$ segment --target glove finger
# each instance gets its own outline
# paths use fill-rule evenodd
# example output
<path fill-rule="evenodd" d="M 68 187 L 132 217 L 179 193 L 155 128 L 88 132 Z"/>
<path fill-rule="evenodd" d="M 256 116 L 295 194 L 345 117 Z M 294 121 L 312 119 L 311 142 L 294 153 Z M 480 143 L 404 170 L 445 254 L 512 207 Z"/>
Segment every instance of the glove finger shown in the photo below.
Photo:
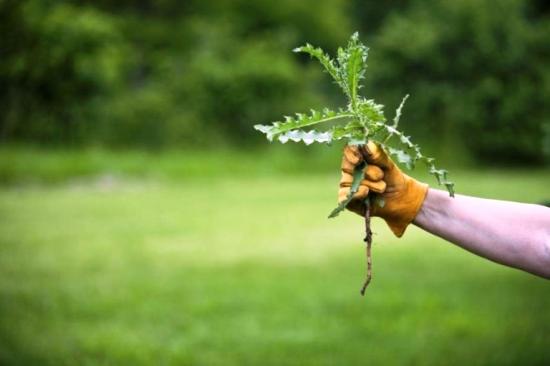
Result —
<path fill-rule="evenodd" d="M 379 181 L 383 179 L 384 175 L 383 171 L 380 167 L 371 164 L 367 166 L 364 170 L 364 177 L 369 180 L 372 181 Z"/>
<path fill-rule="evenodd" d="M 341 172 L 340 187 L 350 187 L 353 181 L 353 175 L 344 171 Z"/>
<path fill-rule="evenodd" d="M 351 211 L 364 217 L 364 215 L 366 208 L 364 201 L 368 193 L 368 187 L 364 186 L 361 186 L 358 191 L 354 196 L 354 198 L 347 204 L 346 208 Z M 347 199 L 347 197 L 350 191 L 350 187 L 343 187 L 339 189 L 338 196 L 338 201 L 339 203 Z"/>
<path fill-rule="evenodd" d="M 338 203 L 339 203 L 347 199 L 347 197 L 350 191 L 350 188 L 348 187 L 343 187 L 339 189 L 338 194 Z"/>
<path fill-rule="evenodd" d="M 347 145 L 344 149 L 341 166 L 342 171 L 352 174 L 354 170 L 356 165 L 360 163 L 363 159 L 361 154 L 359 151 L 357 146 L 353 146 Z"/>
<path fill-rule="evenodd" d="M 377 181 L 363 180 L 359 189 L 360 190 L 363 186 L 367 187 L 372 191 L 378 193 L 384 193 L 386 189 L 386 185 L 387 186 L 385 181 Z"/>
<path fill-rule="evenodd" d="M 356 165 L 357 164 L 354 164 L 348 160 L 347 160 L 345 156 L 344 156 L 342 160 L 341 169 L 343 171 L 350 174 L 353 174 L 354 169 Z"/>
<path fill-rule="evenodd" d="M 369 192 L 369 186 L 365 185 L 361 185 L 353 196 L 353 200 L 359 200 L 363 201 L 367 196 Z M 339 203 L 347 199 L 348 195 L 349 195 L 350 189 L 349 187 L 341 187 L 338 192 L 338 201 Z"/>
<path fill-rule="evenodd" d="M 383 149 L 378 145 L 371 141 L 369 141 L 368 144 L 363 146 L 363 152 L 366 157 L 367 162 L 371 164 L 377 165 L 385 170 L 390 168 L 393 164 L 392 160 L 391 160 Z"/>
<path fill-rule="evenodd" d="M 370 165 L 364 169 L 363 174 L 364 172 L 364 179 L 373 182 L 378 182 L 382 180 L 384 176 L 384 171 L 379 167 L 374 165 Z M 345 171 L 341 171 L 340 187 L 350 187 L 353 181 L 353 175 Z"/>
<path fill-rule="evenodd" d="M 360 185 L 357 191 L 353 196 L 353 199 L 356 200 L 364 201 L 366 198 L 369 192 L 369 186 L 365 185 Z"/>
<path fill-rule="evenodd" d="M 362 162 L 362 155 L 357 146 L 350 145 L 346 145 L 344 149 L 344 153 L 343 154 L 345 159 L 354 165 L 357 165 L 361 160 Z"/>

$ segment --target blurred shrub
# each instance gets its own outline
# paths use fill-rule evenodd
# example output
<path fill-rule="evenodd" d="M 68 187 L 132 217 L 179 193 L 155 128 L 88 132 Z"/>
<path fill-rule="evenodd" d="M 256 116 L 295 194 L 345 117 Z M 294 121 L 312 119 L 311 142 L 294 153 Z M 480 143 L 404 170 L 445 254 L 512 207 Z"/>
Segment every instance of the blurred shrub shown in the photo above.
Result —
<path fill-rule="evenodd" d="M 543 151 L 549 151 L 548 102 L 550 95 L 550 27 L 548 2 L 537 0 L 390 0 L 386 2 L 331 0 L 183 1 L 171 0 L 0 0 L 0 109 L 0 142 L 20 141 L 53 144 L 132 146 L 152 148 L 254 144 L 262 138 L 252 130 L 251 125 L 276 119 L 283 115 L 333 102 L 335 90 L 315 64 L 289 50 L 307 41 L 333 52 L 355 28 L 363 31 L 362 37 L 371 48 L 367 93 L 393 108 L 405 93 L 411 93 L 402 126 L 417 138 L 435 142 L 443 148 L 464 144 L 478 159 L 489 160 L 542 162 Z"/>
<path fill-rule="evenodd" d="M 430 1 L 430 7 L 419 1 L 413 2 L 405 11 L 390 16 L 384 23 L 373 43 L 372 88 L 386 94 L 387 99 L 395 103 L 398 97 L 407 92 L 412 94 L 406 113 L 405 127 L 414 134 L 430 140 L 437 137 L 441 147 L 455 140 L 466 145 L 478 159 L 489 162 L 542 162 L 543 145 L 549 143 L 543 139 L 543 124 L 550 119 L 548 104 L 550 97 L 550 42 L 550 21 L 546 12 L 527 1 L 515 0 L 471 0 L 449 1 Z"/>
<path fill-rule="evenodd" d="M 123 41 L 111 17 L 92 8 L 80 8 L 66 3 L 42 1 L 8 1 L 0 2 L 0 23 L 2 38 L 0 65 L 0 107 L 4 114 L 0 120 L 0 136 L 2 140 L 21 139 L 42 142 L 76 142 L 85 138 L 86 123 L 93 120 L 94 100 L 98 95 L 112 92 L 120 79 L 126 55 Z"/>
<path fill-rule="evenodd" d="M 3 141 L 21 140 L 48 143 L 97 144 L 151 147 L 254 143 L 258 138 L 251 128 L 252 124 L 321 103 L 322 96 L 314 87 L 321 74 L 289 51 L 307 38 L 334 48 L 351 33 L 344 0 L 258 1 L 205 2 L 201 1 L 136 1 L 73 1 L 0 1 L 0 10 L 4 39 L 0 69 L 0 108 L 6 112 L 0 120 L 0 136 Z"/>

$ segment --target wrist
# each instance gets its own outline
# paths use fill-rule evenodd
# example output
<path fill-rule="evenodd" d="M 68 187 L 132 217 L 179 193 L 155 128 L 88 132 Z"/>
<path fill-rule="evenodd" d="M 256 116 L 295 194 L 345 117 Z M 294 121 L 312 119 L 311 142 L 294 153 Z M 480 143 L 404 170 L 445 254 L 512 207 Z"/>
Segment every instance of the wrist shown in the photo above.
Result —
<path fill-rule="evenodd" d="M 447 211 L 441 209 L 448 206 L 448 201 L 451 199 L 447 193 L 443 191 L 431 188 L 427 191 L 425 199 L 420 208 L 418 213 L 413 221 L 414 224 L 422 228 L 426 228 L 430 224 L 440 220 L 441 215 L 446 215 Z"/>

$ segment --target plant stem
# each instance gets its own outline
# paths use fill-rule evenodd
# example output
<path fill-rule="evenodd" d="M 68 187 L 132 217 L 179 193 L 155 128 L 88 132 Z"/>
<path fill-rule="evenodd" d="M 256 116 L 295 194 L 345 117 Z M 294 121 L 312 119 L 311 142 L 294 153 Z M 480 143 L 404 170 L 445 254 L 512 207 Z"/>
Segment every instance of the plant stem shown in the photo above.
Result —
<path fill-rule="evenodd" d="M 308 123 L 301 124 L 298 128 L 301 128 L 326 122 L 343 118 L 352 118 L 356 116 L 352 113 L 342 113 L 332 116 L 317 120 L 313 120 Z M 296 126 L 281 126 L 283 127 L 277 130 L 277 134 L 288 132 L 297 128 Z"/>
<path fill-rule="evenodd" d="M 365 281 L 362 287 L 360 292 L 362 296 L 364 296 L 366 289 L 371 281 L 372 277 L 372 260 L 371 251 L 372 241 L 371 218 L 371 198 L 368 194 L 365 200 L 365 212 L 364 216 L 365 222 L 365 236 L 364 241 L 366 245 L 367 273 Z M 366 163 L 368 158 L 371 154 L 367 143 L 358 148 L 361 154 L 364 162 Z"/>
<path fill-rule="evenodd" d="M 366 244 L 367 271 L 367 276 L 365 281 L 362 287 L 360 292 L 363 297 L 367 287 L 371 281 L 372 277 L 372 258 L 371 254 L 372 238 L 372 231 L 370 225 L 370 203 L 368 199 L 366 200 L 365 221 L 365 236 L 364 241 Z"/>

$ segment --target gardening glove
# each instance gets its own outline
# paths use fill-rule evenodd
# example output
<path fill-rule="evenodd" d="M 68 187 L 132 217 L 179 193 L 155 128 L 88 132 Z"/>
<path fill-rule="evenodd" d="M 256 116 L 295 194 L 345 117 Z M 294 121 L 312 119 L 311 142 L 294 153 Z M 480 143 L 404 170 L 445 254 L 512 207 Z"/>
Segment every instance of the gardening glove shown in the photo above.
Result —
<path fill-rule="evenodd" d="M 375 202 L 371 203 L 370 212 L 371 216 L 377 216 L 384 219 L 394 234 L 398 237 L 402 236 L 407 226 L 413 221 L 421 207 L 428 190 L 428 185 L 420 182 L 408 176 L 402 172 L 381 147 L 370 141 L 366 146 L 345 146 L 342 167 L 342 174 L 338 196 L 338 202 L 344 201 L 349 193 L 353 176 L 354 167 L 366 159 L 367 166 L 364 170 L 364 178 L 358 190 L 346 208 L 364 217 L 366 209 L 365 200 L 370 191 L 380 194 L 384 201 L 383 208 Z"/>

